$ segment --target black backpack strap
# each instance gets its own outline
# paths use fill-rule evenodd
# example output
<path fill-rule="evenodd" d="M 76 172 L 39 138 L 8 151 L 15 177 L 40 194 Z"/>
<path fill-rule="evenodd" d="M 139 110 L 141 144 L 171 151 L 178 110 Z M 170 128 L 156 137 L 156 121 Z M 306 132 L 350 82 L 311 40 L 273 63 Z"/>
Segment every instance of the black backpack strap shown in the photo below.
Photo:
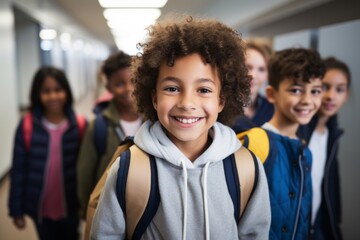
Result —
<path fill-rule="evenodd" d="M 234 154 L 231 154 L 223 160 L 225 178 L 226 180 L 228 190 L 234 206 L 234 218 L 237 223 L 240 219 L 240 201 L 241 197 L 240 184 L 238 175 L 236 165 Z"/>
<path fill-rule="evenodd" d="M 124 214 L 124 216 L 126 216 L 125 197 L 126 184 L 127 180 L 128 173 L 130 161 L 130 151 L 129 149 L 125 151 L 120 155 L 120 165 L 118 171 L 116 192 L 117 194 L 117 198 Z"/>
<path fill-rule="evenodd" d="M 254 192 L 257 185 L 258 180 L 259 176 L 259 164 L 255 155 L 252 151 L 248 149 L 253 159 L 255 168 L 255 176 L 253 188 L 250 196 L 250 199 L 253 194 L 253 192 Z"/>
<path fill-rule="evenodd" d="M 103 114 L 98 114 L 96 117 L 94 125 L 94 133 L 93 137 L 94 137 L 93 141 L 99 157 L 100 157 L 105 153 L 107 140 L 107 121 L 104 116 Z"/>
<path fill-rule="evenodd" d="M 258 164 L 256 157 L 251 151 L 242 147 L 237 153 L 237 158 L 235 158 L 235 154 L 232 154 L 223 160 L 224 170 L 227 187 L 234 206 L 234 217 L 237 223 L 240 221 L 241 215 L 243 210 L 246 206 L 248 201 L 251 197 L 254 191 L 257 184 L 259 171 Z M 250 193 L 245 191 L 249 189 L 242 189 L 241 184 L 245 186 L 252 186 Z M 249 170 L 253 167 L 254 171 L 254 178 L 249 174 Z M 246 194 L 242 196 L 242 191 Z M 248 180 L 254 179 L 253 182 Z M 245 181 L 242 183 L 243 179 Z"/>
<path fill-rule="evenodd" d="M 156 213 L 160 203 L 160 196 L 157 173 L 156 162 L 154 157 L 145 153 L 135 146 L 121 154 L 120 159 L 120 166 L 118 172 L 117 185 L 116 190 L 119 203 L 123 211 L 126 220 L 127 230 L 127 235 L 128 239 L 140 239 Z"/>

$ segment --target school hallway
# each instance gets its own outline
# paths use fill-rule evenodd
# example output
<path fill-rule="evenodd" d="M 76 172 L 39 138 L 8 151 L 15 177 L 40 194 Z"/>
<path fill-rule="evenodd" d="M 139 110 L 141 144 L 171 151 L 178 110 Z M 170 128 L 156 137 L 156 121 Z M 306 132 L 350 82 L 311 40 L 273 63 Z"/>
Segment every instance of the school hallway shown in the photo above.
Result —
<path fill-rule="evenodd" d="M 32 220 L 26 216 L 26 228 L 22 230 L 18 230 L 14 225 L 11 218 L 8 215 L 8 201 L 9 189 L 10 181 L 8 173 L 0 183 L 0 239 L 3 240 L 20 240 L 18 239 L 34 240 L 38 239 Z M 95 99 L 98 94 L 94 91 L 92 92 L 88 92 L 88 94 L 78 101 L 77 101 L 75 105 L 75 109 L 77 113 L 84 116 L 90 121 L 93 117 L 92 108 L 94 105 Z M 84 227 L 84 222 L 81 223 L 80 230 L 82 235 Z"/>

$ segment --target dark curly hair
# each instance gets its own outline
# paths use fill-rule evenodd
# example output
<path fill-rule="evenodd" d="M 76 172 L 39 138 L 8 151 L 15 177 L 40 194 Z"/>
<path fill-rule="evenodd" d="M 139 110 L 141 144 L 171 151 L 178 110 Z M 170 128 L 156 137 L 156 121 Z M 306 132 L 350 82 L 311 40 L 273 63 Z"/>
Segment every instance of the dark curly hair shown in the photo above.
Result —
<path fill-rule="evenodd" d="M 334 57 L 329 57 L 323 60 L 325 65 L 326 71 L 331 70 L 329 69 L 334 69 L 342 71 L 345 75 L 347 79 L 348 84 L 346 85 L 349 87 L 350 87 L 351 81 L 351 73 L 346 63 L 345 63 Z"/>
<path fill-rule="evenodd" d="M 104 62 L 102 67 L 102 71 L 105 75 L 108 81 L 110 79 L 112 75 L 120 69 L 127 68 L 131 66 L 131 56 L 121 51 L 114 53 L 107 58 Z"/>
<path fill-rule="evenodd" d="M 157 114 L 152 104 L 152 94 L 154 93 L 160 66 L 165 60 L 168 66 L 173 66 L 176 59 L 177 58 L 196 53 L 200 54 L 205 62 L 217 68 L 221 85 L 220 99 L 225 102 L 225 106 L 223 110 L 219 115 L 217 121 L 224 123 L 230 123 L 234 116 L 239 115 L 243 115 L 243 106 L 248 103 L 250 90 L 250 79 L 247 73 L 244 54 L 245 45 L 241 37 L 237 32 L 223 24 L 215 20 L 205 19 L 196 19 L 188 16 L 188 17 L 175 18 L 155 24 L 148 29 L 149 31 L 148 41 L 144 44 L 139 44 L 143 49 L 143 53 L 134 58 L 133 64 L 134 70 L 134 80 L 135 88 L 134 93 L 137 103 L 138 111 L 144 114 L 144 118 L 154 121 L 158 120 Z"/>
<path fill-rule="evenodd" d="M 308 82 L 313 78 L 318 78 L 322 79 L 324 75 L 325 71 L 325 66 L 319 54 L 316 50 L 301 48 L 290 48 L 280 51 L 276 52 L 274 56 L 270 61 L 269 66 L 269 85 L 277 89 L 282 81 L 284 81 L 286 78 L 291 79 L 297 82 L 303 81 Z"/>

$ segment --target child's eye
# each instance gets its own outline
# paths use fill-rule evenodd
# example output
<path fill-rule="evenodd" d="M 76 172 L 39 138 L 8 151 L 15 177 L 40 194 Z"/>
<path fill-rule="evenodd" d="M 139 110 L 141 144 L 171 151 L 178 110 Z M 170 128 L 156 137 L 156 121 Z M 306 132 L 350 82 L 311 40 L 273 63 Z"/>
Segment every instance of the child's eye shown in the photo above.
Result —
<path fill-rule="evenodd" d="M 114 85 L 117 87 L 123 87 L 125 84 L 123 82 L 119 82 Z"/>
<path fill-rule="evenodd" d="M 168 87 L 164 88 L 165 91 L 172 92 L 178 92 L 179 90 L 179 88 L 171 86 L 172 87 Z"/>
<path fill-rule="evenodd" d="M 302 89 L 298 88 L 293 88 L 288 91 L 294 94 L 300 94 L 304 91 Z"/>
<path fill-rule="evenodd" d="M 259 67 L 258 71 L 259 69 L 259 72 L 263 72 L 261 73 L 266 72 L 266 68 L 262 67 Z"/>
<path fill-rule="evenodd" d="M 318 95 L 322 93 L 322 89 L 314 89 L 310 92 L 314 95 Z"/>
<path fill-rule="evenodd" d="M 346 92 L 347 88 L 348 87 L 340 87 L 336 88 L 336 90 L 337 93 L 342 93 Z"/>
<path fill-rule="evenodd" d="M 50 89 L 46 89 L 48 88 L 45 89 L 41 89 L 41 92 L 42 94 L 46 94 L 50 93 Z"/>
<path fill-rule="evenodd" d="M 328 91 L 329 90 L 329 86 L 325 84 L 322 85 L 322 90 L 324 91 Z"/>
<path fill-rule="evenodd" d="M 210 89 L 204 88 L 202 88 L 197 91 L 200 93 L 211 93 L 212 91 Z"/>

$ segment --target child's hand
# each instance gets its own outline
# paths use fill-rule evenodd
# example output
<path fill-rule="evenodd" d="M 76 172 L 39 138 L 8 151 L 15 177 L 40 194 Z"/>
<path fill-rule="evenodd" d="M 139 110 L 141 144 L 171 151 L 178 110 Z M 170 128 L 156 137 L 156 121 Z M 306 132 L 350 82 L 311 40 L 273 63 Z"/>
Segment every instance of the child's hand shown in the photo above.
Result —
<path fill-rule="evenodd" d="M 15 226 L 19 229 L 24 229 L 26 225 L 25 220 L 23 216 L 19 217 L 13 218 L 13 222 Z"/>

